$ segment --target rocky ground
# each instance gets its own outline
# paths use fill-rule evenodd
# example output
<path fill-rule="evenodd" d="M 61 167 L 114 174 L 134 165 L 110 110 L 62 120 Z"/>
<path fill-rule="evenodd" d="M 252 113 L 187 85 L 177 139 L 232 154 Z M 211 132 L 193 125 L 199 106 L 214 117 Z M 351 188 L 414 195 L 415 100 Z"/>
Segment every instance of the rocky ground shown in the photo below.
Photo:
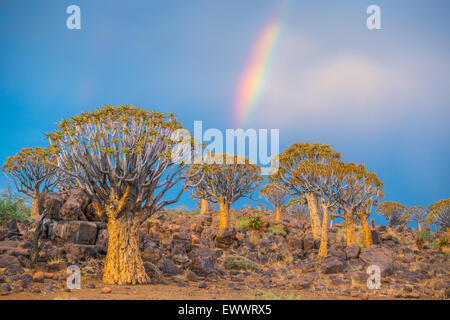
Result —
<path fill-rule="evenodd" d="M 257 214 L 265 217 L 260 230 L 233 228 L 218 230 L 218 212 L 214 210 L 205 215 L 199 215 L 194 212 L 181 212 L 174 210 L 159 212 L 143 224 L 140 230 L 142 255 L 146 269 L 152 280 L 153 284 L 138 286 L 107 286 L 101 283 L 103 263 L 107 248 L 108 234 L 103 221 L 88 221 L 87 213 L 92 211 L 89 201 L 83 201 L 83 196 L 74 193 L 62 195 L 50 195 L 44 207 L 53 209 L 53 218 L 70 217 L 77 220 L 59 220 L 51 223 L 37 265 L 32 265 L 29 259 L 29 252 L 35 225 L 33 221 L 10 221 L 0 229 L 0 299 L 448 299 L 450 291 L 448 248 L 439 248 L 430 241 L 420 249 L 416 247 L 414 231 L 406 227 L 392 230 L 383 225 L 376 226 L 372 232 L 375 245 L 365 248 L 358 246 L 345 247 L 345 235 L 341 225 L 333 225 L 329 235 L 329 256 L 321 260 L 317 257 L 319 242 L 311 237 L 311 231 L 308 222 L 287 217 L 282 223 L 276 224 L 272 221 L 273 211 L 250 209 L 233 211 L 234 222 L 251 214 Z M 67 265 L 78 264 L 82 273 L 80 290 L 70 290 L 66 288 Z M 377 290 L 367 288 L 367 265 L 379 265 L 381 272 L 381 288 Z M 362 236 L 358 231 L 358 236 L 362 242 Z"/>

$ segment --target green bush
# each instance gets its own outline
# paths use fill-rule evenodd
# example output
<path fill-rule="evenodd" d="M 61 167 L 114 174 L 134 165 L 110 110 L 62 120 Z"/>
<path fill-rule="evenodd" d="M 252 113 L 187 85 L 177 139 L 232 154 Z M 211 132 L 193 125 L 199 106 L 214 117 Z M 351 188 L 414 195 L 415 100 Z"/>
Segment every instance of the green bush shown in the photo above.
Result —
<path fill-rule="evenodd" d="M 226 269 L 245 270 L 259 271 L 259 266 L 254 262 L 244 257 L 230 255 L 225 258 L 223 264 Z"/>
<path fill-rule="evenodd" d="M 429 230 L 424 230 L 418 231 L 418 230 L 416 231 L 415 242 L 418 248 L 422 248 L 426 241 L 430 241 L 433 239 L 433 235 L 431 231 Z"/>
<path fill-rule="evenodd" d="M 250 216 L 249 219 L 249 228 L 257 230 L 260 230 L 262 226 L 263 221 L 261 217 L 259 216 Z"/>
<path fill-rule="evenodd" d="M 27 208 L 22 199 L 16 200 L 9 198 L 0 198 L 0 224 L 4 224 L 8 220 L 12 218 L 16 218 L 19 220 L 24 220 L 29 219 L 29 208 Z"/>

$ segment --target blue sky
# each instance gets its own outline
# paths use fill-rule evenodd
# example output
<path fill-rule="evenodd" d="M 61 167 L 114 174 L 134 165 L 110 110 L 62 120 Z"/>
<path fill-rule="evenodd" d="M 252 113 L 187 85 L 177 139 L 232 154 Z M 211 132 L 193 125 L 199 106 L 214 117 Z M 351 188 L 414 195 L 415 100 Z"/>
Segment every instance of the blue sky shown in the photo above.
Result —
<path fill-rule="evenodd" d="M 273 54 L 250 127 L 257 128 L 279 128 L 281 150 L 296 141 L 321 142 L 331 144 L 342 153 L 346 161 L 364 162 L 371 171 L 375 171 L 385 184 L 385 199 L 397 201 L 409 206 L 418 205 L 426 206 L 430 203 L 448 197 L 450 188 L 450 154 L 449 143 L 450 95 L 448 77 L 450 73 L 450 22 L 447 15 L 450 8 L 449 1 L 291 1 L 286 2 L 286 10 L 282 18 L 282 30 Z M 60 119 L 107 104 L 128 103 L 154 110 L 176 113 L 187 128 L 192 129 L 194 120 L 202 120 L 204 128 L 233 129 L 233 104 L 237 84 L 258 35 L 271 18 L 280 1 L 264 0 L 228 1 L 110 1 L 90 0 L 50 1 L 0 0 L 0 106 L 2 111 L 1 124 L 0 161 L 24 147 L 44 145 L 43 134 L 52 130 Z M 67 30 L 66 25 L 66 7 L 74 3 L 81 7 L 81 30 Z M 366 8 L 372 4 L 380 5 L 382 30 L 366 29 Z M 185 194 L 181 203 L 194 208 L 194 204 Z M 235 206 L 240 207 L 249 201 L 243 198 Z M 2 176 L 0 183 L 4 186 L 9 182 Z"/>

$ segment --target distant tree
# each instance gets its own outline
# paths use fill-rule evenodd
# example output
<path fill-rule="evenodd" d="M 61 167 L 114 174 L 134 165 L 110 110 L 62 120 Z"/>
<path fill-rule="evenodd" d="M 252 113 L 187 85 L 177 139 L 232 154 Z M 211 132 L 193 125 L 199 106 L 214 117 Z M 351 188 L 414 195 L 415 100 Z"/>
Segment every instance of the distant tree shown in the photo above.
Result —
<path fill-rule="evenodd" d="M 265 184 L 261 189 L 261 193 L 268 202 L 272 204 L 275 208 L 275 218 L 276 222 L 281 222 L 282 209 L 284 204 L 288 198 L 289 190 L 288 190 L 281 186 L 273 183 Z"/>
<path fill-rule="evenodd" d="M 298 220 L 302 221 L 308 219 L 309 219 L 309 211 L 308 207 L 304 198 L 297 197 L 293 197 L 292 199 L 291 197 L 288 203 L 285 207 L 287 212 L 290 216 L 296 217 Z"/>
<path fill-rule="evenodd" d="M 444 199 L 431 204 L 429 207 L 429 215 L 427 220 L 430 222 L 436 223 L 440 228 L 442 228 L 448 232 L 450 232 L 450 198 L 446 199 Z"/>
<path fill-rule="evenodd" d="M 342 190 L 343 184 L 339 182 L 342 178 L 342 172 L 345 167 L 345 164 L 338 160 L 333 159 L 325 163 L 317 162 L 303 162 L 299 169 L 306 181 L 311 181 L 316 190 L 316 195 L 320 198 L 320 202 L 322 211 L 321 238 L 320 247 L 318 253 L 319 257 L 326 257 L 328 253 L 327 251 L 328 241 L 328 227 L 330 211 L 335 205 Z"/>
<path fill-rule="evenodd" d="M 279 170 L 274 175 L 270 176 L 270 181 L 278 184 L 289 190 L 290 194 L 305 198 L 309 209 L 312 234 L 315 239 L 320 238 L 321 232 L 321 223 L 320 218 L 321 214 L 316 189 L 311 185 L 311 181 L 305 180 L 301 175 L 299 169 L 304 161 L 311 163 L 321 163 L 325 164 L 332 160 L 337 160 L 341 158 L 340 154 L 332 149 L 329 145 L 318 143 L 295 143 L 279 155 Z"/>
<path fill-rule="evenodd" d="M 14 191 L 9 187 L 5 189 L 0 193 L 0 225 L 12 218 L 15 218 L 20 220 L 24 220 L 29 218 L 29 207 L 26 206 L 26 202 L 24 196 L 18 195 Z"/>
<path fill-rule="evenodd" d="M 418 226 L 418 230 L 420 231 L 422 230 L 421 225 L 426 218 L 428 214 L 427 210 L 424 208 L 420 206 L 413 206 L 408 209 L 406 213 L 412 220 L 417 222 Z"/>
<path fill-rule="evenodd" d="M 57 175 L 57 170 L 54 164 L 55 159 L 46 148 L 34 147 L 36 148 L 24 148 L 15 155 L 7 158 L 1 169 L 15 184 L 18 191 L 32 198 L 31 215 L 34 219 L 39 217 L 39 200 L 41 192 L 47 192 L 55 188 L 58 182 Z"/>
<path fill-rule="evenodd" d="M 104 283 L 129 284 L 140 284 L 149 282 L 141 257 L 139 246 L 139 225 L 152 214 L 167 205 L 177 202 L 183 190 L 171 199 L 164 198 L 168 192 L 181 181 L 186 178 L 186 163 L 174 161 L 175 156 L 181 157 L 175 149 L 179 142 L 173 135 L 182 127 L 173 115 L 156 112 L 150 112 L 140 108 L 126 105 L 105 106 L 92 112 L 83 113 L 60 122 L 54 132 L 47 135 L 52 149 L 56 157 L 58 169 L 89 194 L 107 217 L 109 240 L 103 275 Z"/>
<path fill-rule="evenodd" d="M 406 214 L 408 208 L 400 203 L 391 201 L 385 201 L 378 206 L 377 212 L 381 214 L 388 222 L 389 227 L 396 227 L 399 225 L 403 225 L 409 222 L 409 218 Z"/>
<path fill-rule="evenodd" d="M 191 164 L 188 172 L 192 177 L 187 180 L 192 189 L 191 193 L 197 194 L 201 198 L 218 204 L 220 211 L 220 219 L 219 228 L 222 229 L 228 227 L 230 223 L 230 205 L 242 197 L 246 197 L 250 198 L 257 186 L 263 179 L 260 174 L 260 166 L 253 164 L 246 158 L 224 154 L 215 155 L 215 160 L 220 159 L 222 161 L 208 162 L 197 164 Z M 201 172 L 201 175 L 196 175 L 195 172 Z"/>
<path fill-rule="evenodd" d="M 372 246 L 372 241 L 368 218 L 371 212 L 373 205 L 377 204 L 382 195 L 383 183 L 377 178 L 376 173 L 368 172 L 363 164 L 348 163 L 340 166 L 338 182 L 341 186 L 336 205 L 340 209 L 344 211 L 344 215 L 346 226 L 346 238 L 347 246 L 354 245 L 356 240 L 354 221 L 354 217 L 358 216 L 362 226 L 365 246 Z"/>

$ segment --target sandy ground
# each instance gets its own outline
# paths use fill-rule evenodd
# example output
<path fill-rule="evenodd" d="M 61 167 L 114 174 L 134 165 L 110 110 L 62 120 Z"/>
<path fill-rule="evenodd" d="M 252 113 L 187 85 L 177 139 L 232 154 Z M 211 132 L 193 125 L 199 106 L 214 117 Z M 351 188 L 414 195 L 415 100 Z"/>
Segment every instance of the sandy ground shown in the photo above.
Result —
<path fill-rule="evenodd" d="M 352 299 L 361 299 L 361 297 L 344 296 L 326 292 L 320 293 L 309 290 L 279 289 L 275 288 L 265 289 L 253 289 L 243 286 L 238 290 L 229 287 L 229 282 L 208 282 L 208 288 L 199 288 L 197 282 L 191 282 L 181 285 L 173 283 L 165 284 L 145 285 L 131 286 L 107 285 L 112 291 L 108 294 L 101 293 L 101 289 L 106 286 L 102 282 L 93 280 L 88 282 L 95 284 L 95 289 L 86 288 L 82 285 L 81 289 L 68 292 L 59 290 L 51 293 L 25 293 L 27 292 L 16 293 L 0 296 L 0 300 L 231 300 L 320 300 L 329 299 L 333 300 Z M 394 299 L 394 298 L 381 295 L 369 295 L 368 299 Z"/>

